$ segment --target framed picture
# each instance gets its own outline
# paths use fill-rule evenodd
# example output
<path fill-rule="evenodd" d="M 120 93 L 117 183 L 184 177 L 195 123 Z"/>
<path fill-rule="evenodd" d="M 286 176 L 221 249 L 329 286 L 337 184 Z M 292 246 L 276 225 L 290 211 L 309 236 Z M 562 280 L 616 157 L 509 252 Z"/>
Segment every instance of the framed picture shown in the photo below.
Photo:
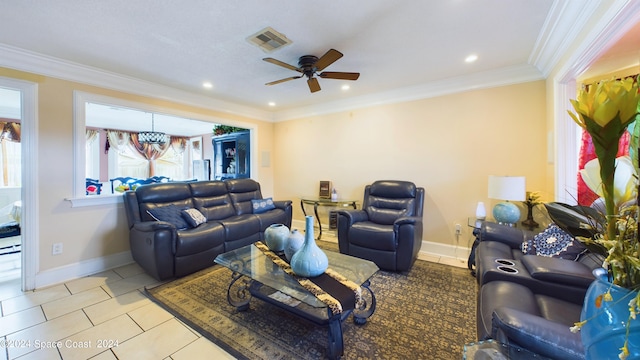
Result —
<path fill-rule="evenodd" d="M 319 197 L 322 198 L 331 198 L 331 181 L 320 181 L 319 192 Z"/>

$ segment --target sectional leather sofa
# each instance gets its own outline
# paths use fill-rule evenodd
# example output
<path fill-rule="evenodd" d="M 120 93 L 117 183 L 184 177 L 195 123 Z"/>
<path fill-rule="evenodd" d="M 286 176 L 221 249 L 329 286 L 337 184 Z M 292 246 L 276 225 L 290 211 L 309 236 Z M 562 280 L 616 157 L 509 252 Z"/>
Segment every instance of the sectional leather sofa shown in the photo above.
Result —
<path fill-rule="evenodd" d="M 264 230 L 274 223 L 280 223 L 290 227 L 292 218 L 292 204 L 291 200 L 279 201 L 263 199 L 259 183 L 251 179 L 231 179 L 223 181 L 172 182 L 143 185 L 135 189 L 124 193 L 124 203 L 128 221 L 131 250 L 134 260 L 152 276 L 159 280 L 183 276 L 213 265 L 213 261 L 217 255 L 264 239 Z"/>
<path fill-rule="evenodd" d="M 570 259 L 526 254 L 522 252 L 522 244 L 533 239 L 535 233 L 485 221 L 477 234 L 479 242 L 475 253 L 476 273 L 478 284 L 477 317 L 477 332 L 478 340 L 494 339 L 513 348 L 522 348 L 544 357 L 555 359 L 583 359 L 585 355 L 579 333 L 572 333 L 569 328 L 579 321 L 584 297 L 588 287 L 594 279 L 592 271 L 602 265 L 603 258 L 599 255 L 583 250 L 574 258 Z"/>

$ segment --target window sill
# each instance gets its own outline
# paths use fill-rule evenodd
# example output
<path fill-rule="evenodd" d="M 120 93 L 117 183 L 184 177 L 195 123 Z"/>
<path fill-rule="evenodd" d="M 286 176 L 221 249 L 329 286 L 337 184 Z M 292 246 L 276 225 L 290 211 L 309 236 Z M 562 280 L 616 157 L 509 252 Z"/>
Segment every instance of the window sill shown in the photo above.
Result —
<path fill-rule="evenodd" d="M 72 207 L 83 207 L 104 205 L 115 204 L 123 202 L 123 198 L 122 194 L 110 194 L 106 195 L 97 195 L 80 197 L 70 198 L 64 199 L 71 202 Z"/>

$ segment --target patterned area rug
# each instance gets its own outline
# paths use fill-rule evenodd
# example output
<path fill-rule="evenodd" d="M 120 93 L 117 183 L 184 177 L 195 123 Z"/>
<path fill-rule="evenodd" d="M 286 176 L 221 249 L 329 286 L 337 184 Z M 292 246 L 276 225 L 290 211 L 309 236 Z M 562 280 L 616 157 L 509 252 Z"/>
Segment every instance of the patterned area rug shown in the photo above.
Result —
<path fill-rule="evenodd" d="M 418 358 L 441 359 L 461 359 L 464 344 L 475 341 L 476 287 L 475 278 L 465 269 L 417 260 L 410 272 L 400 273 L 378 271 L 371 279 L 370 288 L 374 291 L 377 301 L 376 311 L 364 326 L 355 325 L 351 316 L 343 322 L 344 352 L 343 359 L 401 359 Z M 148 296 L 200 333 L 239 359 L 325 359 L 326 355 L 328 329 L 296 317 L 257 299 L 252 299 L 249 311 L 239 312 L 226 301 L 227 289 L 231 279 L 231 271 L 219 265 L 215 266 L 148 290 Z M 333 246 L 322 241 L 318 244 L 325 248 Z"/>

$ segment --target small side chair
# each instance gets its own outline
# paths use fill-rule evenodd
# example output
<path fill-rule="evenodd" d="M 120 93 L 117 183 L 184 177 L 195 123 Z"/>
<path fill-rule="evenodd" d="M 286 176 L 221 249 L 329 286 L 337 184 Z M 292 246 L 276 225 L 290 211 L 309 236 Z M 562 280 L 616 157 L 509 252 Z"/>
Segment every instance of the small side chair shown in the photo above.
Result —
<path fill-rule="evenodd" d="M 341 253 L 373 261 L 381 269 L 393 271 L 406 271 L 410 269 L 415 261 L 421 246 L 423 230 L 423 217 L 424 189 L 411 182 L 386 180 L 375 182 L 365 187 L 362 210 L 338 210 L 338 237 L 339 249 Z"/>

